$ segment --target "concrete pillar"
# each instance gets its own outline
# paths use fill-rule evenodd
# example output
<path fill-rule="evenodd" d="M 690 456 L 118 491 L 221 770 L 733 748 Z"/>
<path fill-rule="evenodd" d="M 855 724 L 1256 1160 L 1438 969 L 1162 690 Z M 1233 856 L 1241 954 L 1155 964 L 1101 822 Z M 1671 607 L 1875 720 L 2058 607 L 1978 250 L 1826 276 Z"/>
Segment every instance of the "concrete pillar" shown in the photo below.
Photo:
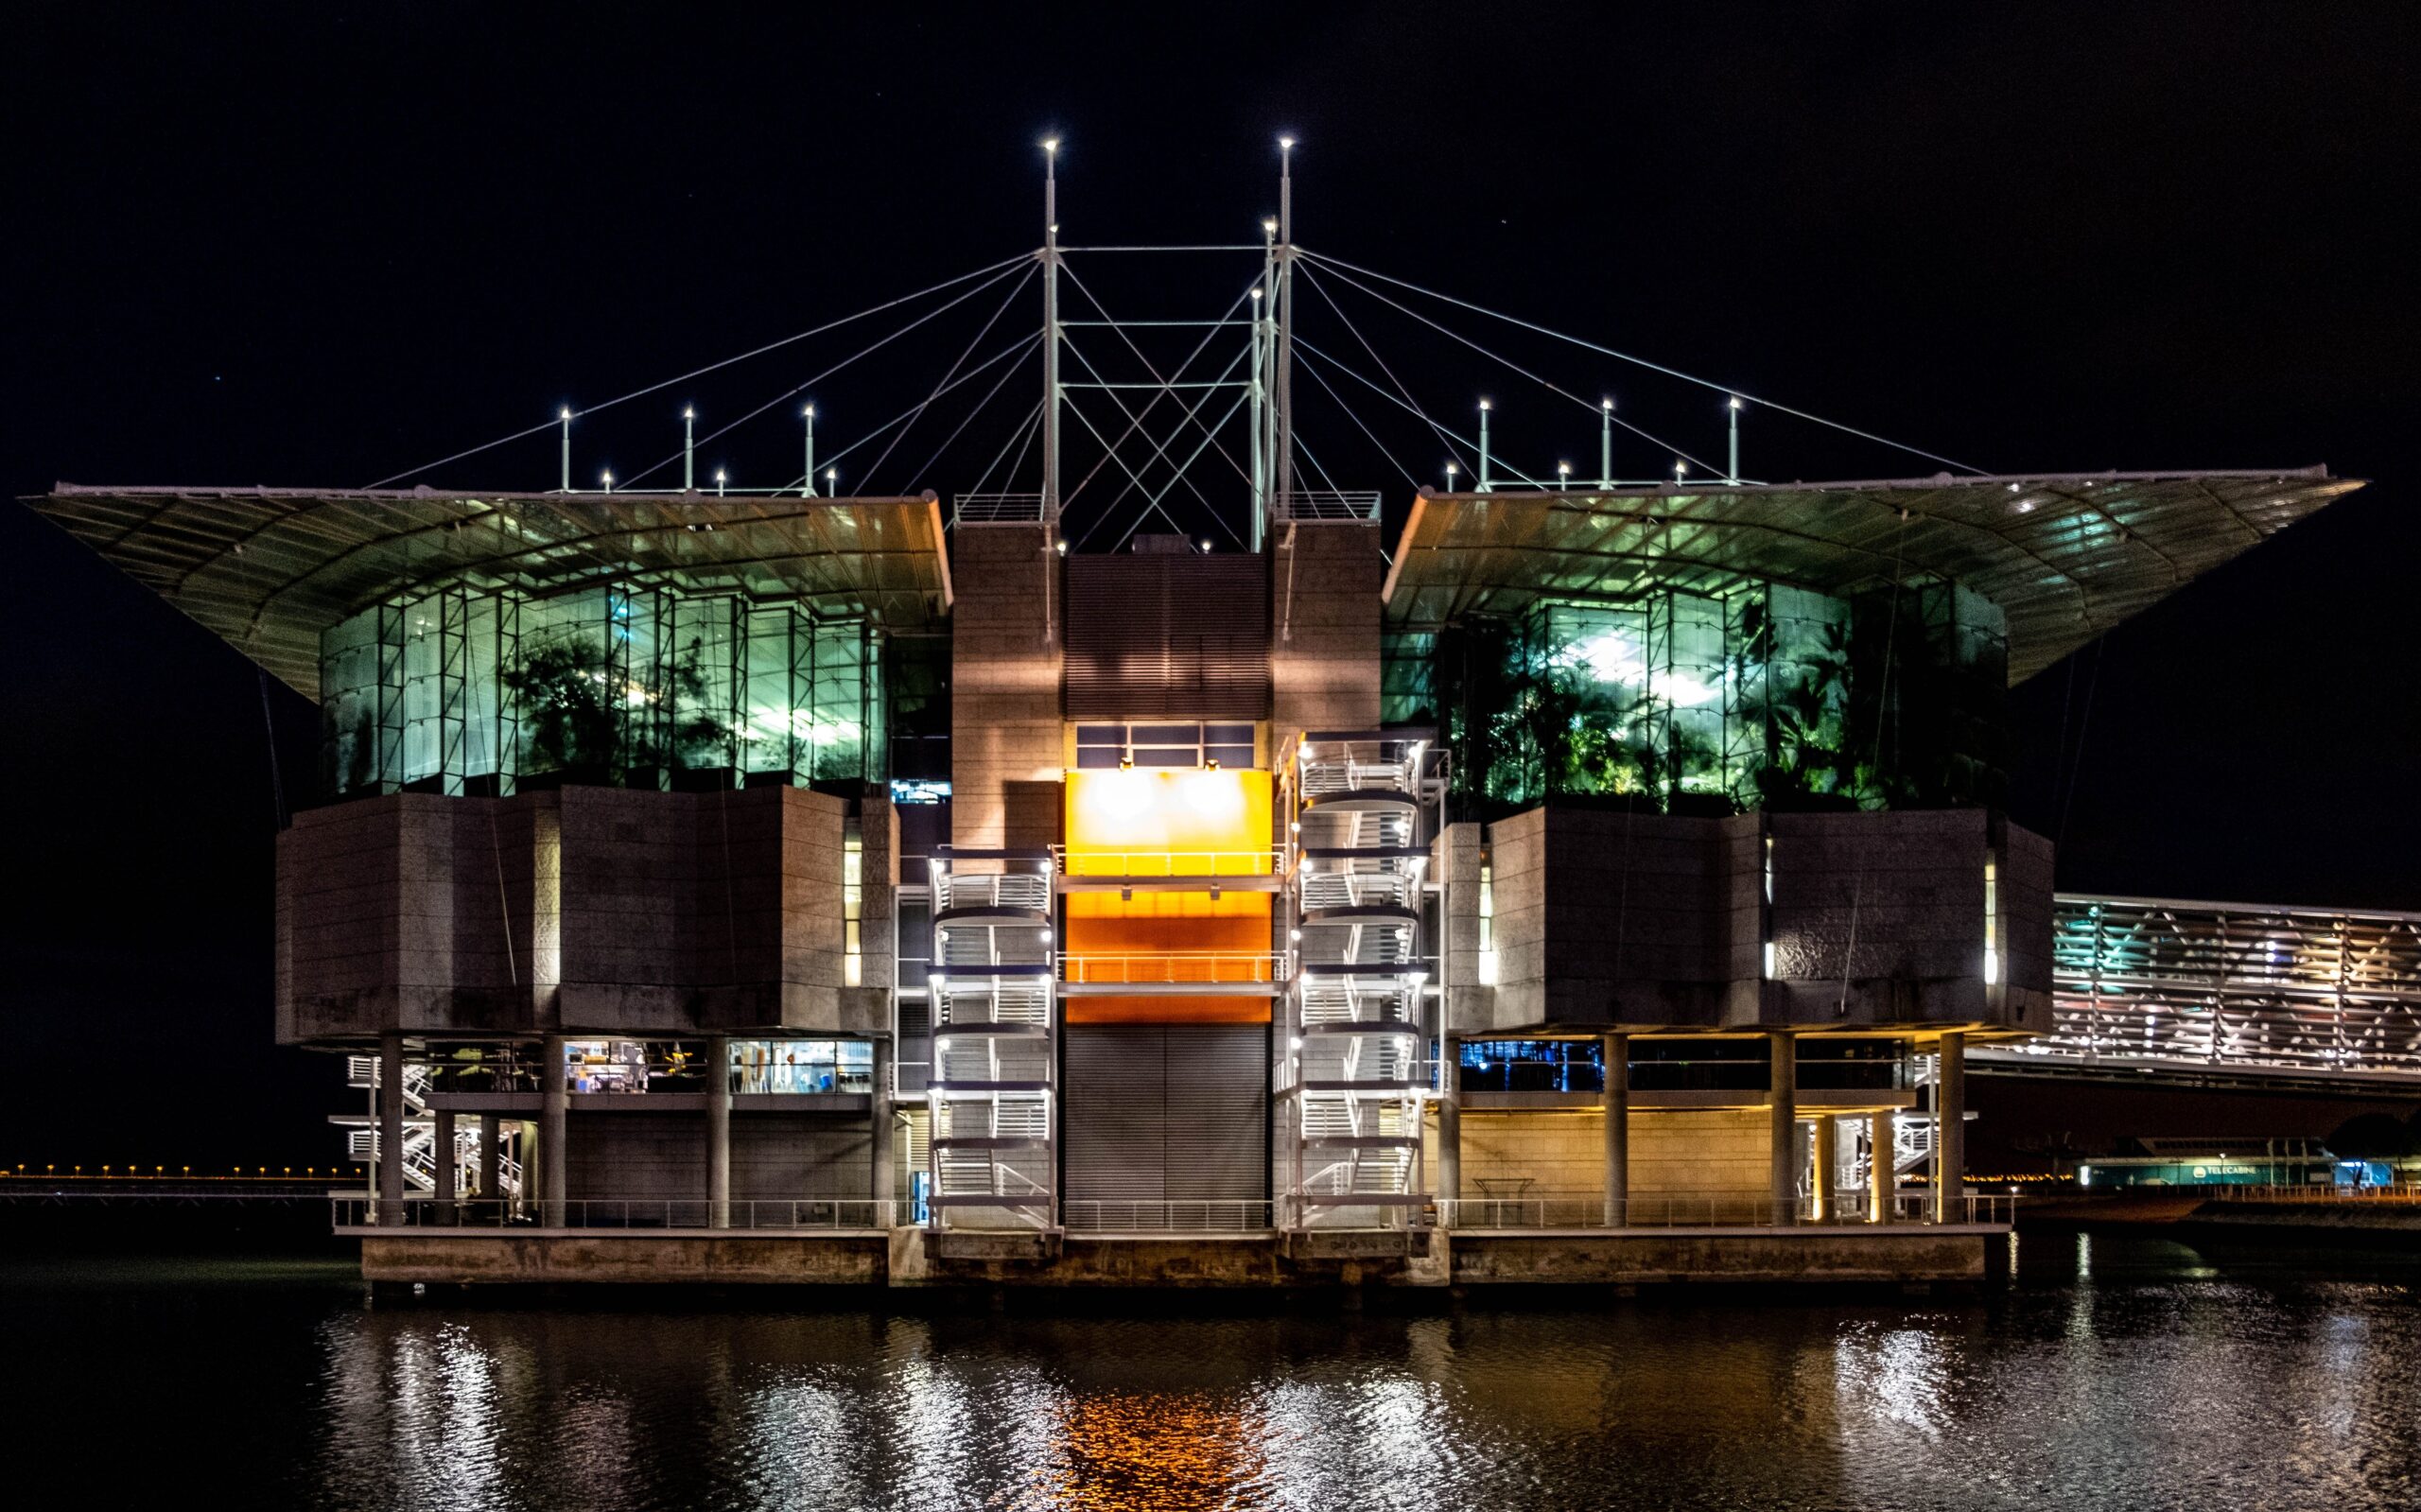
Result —
<path fill-rule="evenodd" d="M 729 1228 L 731 1221 L 730 1186 L 730 1124 L 733 1093 L 728 1038 L 715 1035 L 707 1041 L 706 1193 L 706 1222 L 709 1228 Z"/>
<path fill-rule="evenodd" d="M 1628 1061 L 1629 1034 L 1613 1034 L 1602 1036 L 1601 1045 L 1604 1072 L 1601 1104 L 1603 1119 L 1603 1194 L 1605 1225 L 1617 1227 L 1628 1225 L 1629 1088 Z"/>
<path fill-rule="evenodd" d="M 877 1039 L 872 1046 L 872 1086 L 869 1108 L 871 1179 L 870 1192 L 874 1200 L 871 1226 L 889 1228 L 894 1223 L 891 1205 L 895 1199 L 895 1115 L 892 1092 L 896 1051 L 888 1039 Z"/>
<path fill-rule="evenodd" d="M 450 1227 L 460 1223 L 456 1203 L 458 1196 L 458 1174 L 455 1156 L 456 1114 L 451 1108 L 440 1108 L 433 1111 L 432 1168 L 434 1177 L 435 1223 L 440 1226 Z"/>
<path fill-rule="evenodd" d="M 377 1222 L 383 1225 L 400 1225 L 404 1220 L 404 1075 L 403 1044 L 401 1034 L 386 1034 L 380 1039 L 377 1110 L 378 1126 L 376 1191 L 378 1196 Z"/>
<path fill-rule="evenodd" d="M 1442 1063 L 1439 1073 L 1437 1196 L 1444 1201 L 1458 1202 L 1461 1196 L 1460 1106 L 1459 1080 L 1461 1041 L 1458 1036 L 1445 1035 L 1440 1040 Z"/>
<path fill-rule="evenodd" d="M 542 1041 L 539 1070 L 542 1099 L 538 1154 L 542 1170 L 538 1183 L 543 1226 L 562 1227 L 567 1213 L 565 1201 L 566 1186 L 566 1133 L 568 1104 L 568 1085 L 566 1039 L 561 1034 L 550 1034 Z"/>
<path fill-rule="evenodd" d="M 1813 1119 L 1815 1157 L 1813 1187 L 1817 1200 L 1817 1220 L 1822 1223 L 1840 1222 L 1844 1215 L 1836 1210 L 1838 1200 L 1838 1133 L 1836 1117 L 1829 1115 L 1818 1115 Z"/>
<path fill-rule="evenodd" d="M 478 1190 L 481 1206 L 478 1210 L 482 1217 L 500 1224 L 505 1217 L 500 1177 L 501 1128 L 497 1114 L 484 1113 L 478 1116 L 479 1144 Z"/>
<path fill-rule="evenodd" d="M 1797 1126 L 1795 1042 L 1785 1031 L 1769 1034 L 1770 1068 L 1770 1199 L 1775 1225 L 1785 1225 L 1796 1223 L 1800 1144 Z"/>
<path fill-rule="evenodd" d="M 1889 1225 L 1893 1219 L 1893 1199 L 1896 1190 L 1894 1130 L 1894 1114 L 1889 1109 L 1876 1111 L 1869 1115 L 1870 1165 L 1869 1220 L 1876 1225 Z"/>
<path fill-rule="evenodd" d="M 1963 1034 L 1945 1033 L 1940 1038 L 1940 1063 L 1934 1090 L 1937 1114 L 1936 1149 L 1935 1222 L 1953 1223 L 1964 1221 L 1963 1105 L 1964 1102 Z"/>

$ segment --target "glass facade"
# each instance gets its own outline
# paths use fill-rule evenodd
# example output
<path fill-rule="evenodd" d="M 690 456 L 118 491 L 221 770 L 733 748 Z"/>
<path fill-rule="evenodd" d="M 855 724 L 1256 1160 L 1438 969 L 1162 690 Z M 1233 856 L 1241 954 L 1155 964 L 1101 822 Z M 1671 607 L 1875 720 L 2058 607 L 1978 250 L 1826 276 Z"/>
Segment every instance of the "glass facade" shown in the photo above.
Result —
<path fill-rule="evenodd" d="M 504 792 L 538 777 L 662 788 L 682 772 L 783 774 L 793 781 L 884 781 L 887 740 L 881 637 L 861 619 L 818 619 L 793 603 L 755 603 L 735 595 L 688 597 L 670 589 L 608 584 L 541 598 L 456 587 L 389 600 L 345 619 L 322 636 L 322 780 L 332 797 L 399 790 Z"/>
<path fill-rule="evenodd" d="M 1624 602 L 1540 600 L 1516 619 L 1473 620 L 1440 631 L 1388 635 L 1383 671 L 1383 718 L 1387 723 L 1437 724 L 1453 746 L 1455 807 L 1468 817 L 1489 817 L 1552 799 L 1615 799 L 1684 814 L 1788 808 L 1997 804 L 2005 797 L 2007 644 L 2003 617 L 1990 602 L 1952 584 L 1928 582 L 1842 599 L 1768 583 L 1717 598 L 1659 589 Z"/>

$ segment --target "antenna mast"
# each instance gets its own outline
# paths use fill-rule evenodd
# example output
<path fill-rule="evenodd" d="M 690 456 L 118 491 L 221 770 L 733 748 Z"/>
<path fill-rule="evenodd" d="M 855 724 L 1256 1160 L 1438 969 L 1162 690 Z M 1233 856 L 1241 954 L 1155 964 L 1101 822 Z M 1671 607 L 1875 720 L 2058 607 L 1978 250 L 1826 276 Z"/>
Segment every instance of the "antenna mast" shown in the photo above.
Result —
<path fill-rule="evenodd" d="M 1273 457 L 1276 472 L 1276 519 L 1291 518 L 1293 480 L 1291 391 L 1291 326 L 1294 252 L 1291 223 L 1291 150 L 1296 142 L 1292 136 L 1280 136 L 1281 170 L 1277 255 L 1278 283 L 1271 294 L 1276 306 L 1275 371 L 1274 375 L 1275 425 Z"/>
<path fill-rule="evenodd" d="M 1044 521 L 1056 530 L 1060 506 L 1060 414 L 1061 388 L 1059 376 L 1060 339 L 1056 280 L 1059 262 L 1055 203 L 1055 156 L 1059 142 L 1054 136 L 1041 143 L 1046 153 L 1045 241 L 1040 256 L 1044 269 L 1043 382 L 1044 388 L 1041 512 Z"/>

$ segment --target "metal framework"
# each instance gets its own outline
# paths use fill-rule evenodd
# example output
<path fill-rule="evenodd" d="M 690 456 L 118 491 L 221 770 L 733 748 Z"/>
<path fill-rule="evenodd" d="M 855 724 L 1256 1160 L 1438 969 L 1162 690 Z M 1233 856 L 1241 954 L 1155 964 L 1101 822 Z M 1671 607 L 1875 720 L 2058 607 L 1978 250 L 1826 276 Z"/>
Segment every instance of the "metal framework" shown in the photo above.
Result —
<path fill-rule="evenodd" d="M 2064 895 L 2058 897 L 2054 940 L 2054 1029 L 2049 1035 L 1996 1053 L 2018 1061 L 2408 1083 L 2421 1081 L 2421 914 Z"/>
<path fill-rule="evenodd" d="M 1428 1037 L 1430 960 L 1421 944 L 1428 902 L 1427 865 L 1445 785 L 1443 754 L 1424 732 L 1312 732 L 1294 743 L 1281 763 L 1286 812 L 1297 843 L 1284 892 L 1284 919 L 1298 946 L 1274 1088 L 1281 1110 L 1282 1224 L 1288 1227 L 1393 1227 L 1413 1225 L 1428 1199 L 1422 1158 L 1423 1114 L 1434 1086 L 1420 1051 Z"/>
<path fill-rule="evenodd" d="M 943 617 L 952 599 L 939 508 L 934 497 L 830 498 L 365 491 L 90 488 L 63 483 L 26 503 L 315 703 L 321 695 L 322 632 L 406 589 L 427 594 L 449 587 L 549 593 L 612 582 L 633 588 L 660 584 L 690 594 L 734 591 L 762 601 L 796 600 L 819 615 L 862 617 L 887 629 L 919 628 Z"/>
<path fill-rule="evenodd" d="M 1511 617 L 1539 598 L 1631 600 L 1655 587 L 1721 598 L 1751 582 L 1778 582 L 1839 597 L 1897 582 L 1956 582 L 1998 605 L 2008 617 L 2011 682 L 2022 681 L 2194 579 L 2363 484 L 2308 470 L 1992 477 L 1701 488 L 1681 484 L 1581 492 L 1421 494 L 1402 531 L 1385 591 L 1391 629 L 1428 632 L 1472 614 Z"/>

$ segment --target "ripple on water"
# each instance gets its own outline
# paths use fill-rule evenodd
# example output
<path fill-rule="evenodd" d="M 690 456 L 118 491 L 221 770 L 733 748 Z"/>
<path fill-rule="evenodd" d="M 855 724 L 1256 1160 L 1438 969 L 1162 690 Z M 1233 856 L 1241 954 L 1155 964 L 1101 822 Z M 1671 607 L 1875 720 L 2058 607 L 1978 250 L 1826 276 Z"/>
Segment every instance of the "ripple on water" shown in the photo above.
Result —
<path fill-rule="evenodd" d="M 131 1485 L 246 1486 L 254 1504 L 349 1508 L 1355 1509 L 1430 1506 L 2021 1509 L 2232 1506 L 2348 1509 L 2421 1506 L 2421 1273 L 2409 1263 L 2203 1252 L 2099 1238 L 2029 1252 L 2019 1286 L 1964 1302 L 1908 1307 L 1834 1299 L 1464 1308 L 1424 1315 L 1341 1314 L 1313 1303 L 1258 1312 L 1145 1317 L 743 1306 L 366 1306 L 358 1289 L 270 1266 L 181 1276 L 174 1261 L 63 1268 L 9 1262 L 0 1278 L 14 1430 L 50 1464 L 103 1467 Z"/>

